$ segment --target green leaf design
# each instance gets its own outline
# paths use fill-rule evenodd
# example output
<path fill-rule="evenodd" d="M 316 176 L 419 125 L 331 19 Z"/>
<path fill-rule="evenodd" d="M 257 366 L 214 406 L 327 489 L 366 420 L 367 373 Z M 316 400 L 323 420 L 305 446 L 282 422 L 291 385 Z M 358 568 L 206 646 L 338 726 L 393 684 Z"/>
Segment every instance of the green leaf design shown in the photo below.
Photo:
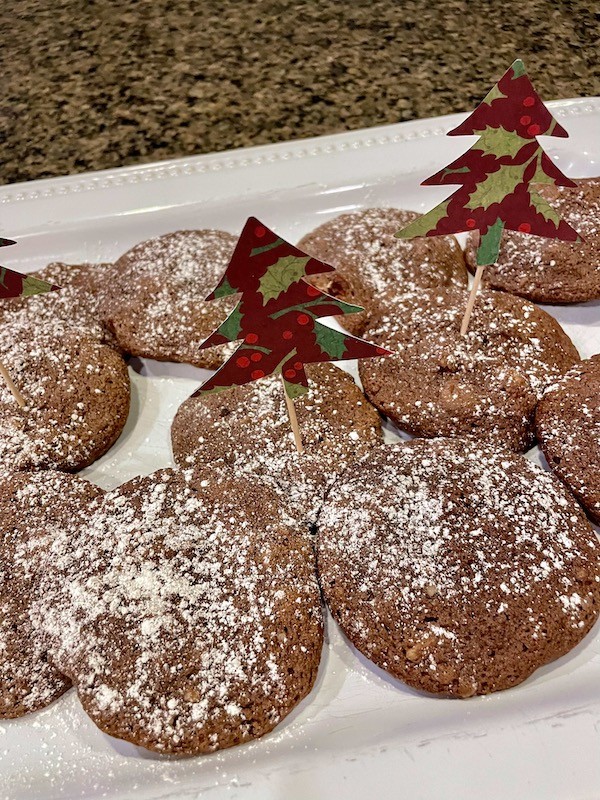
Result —
<path fill-rule="evenodd" d="M 230 341 L 235 341 L 237 338 L 241 330 L 241 326 L 242 314 L 240 308 L 240 304 L 238 304 L 219 327 L 218 332 L 224 336 Z"/>
<path fill-rule="evenodd" d="M 395 238 L 408 239 L 426 235 L 435 229 L 439 220 L 446 216 L 449 200 L 446 200 L 427 213 L 410 223 L 395 234 Z"/>
<path fill-rule="evenodd" d="M 203 389 L 202 386 L 191 396 L 194 397 L 199 397 L 205 395 L 216 394 L 220 392 L 228 390 L 232 388 L 231 385 L 218 385 L 208 389 Z"/>
<path fill-rule="evenodd" d="M 294 400 L 298 397 L 308 392 L 308 388 L 302 384 L 292 383 L 288 381 L 284 377 L 284 385 L 286 393 L 290 399 Z"/>
<path fill-rule="evenodd" d="M 46 293 L 52 291 L 52 284 L 32 276 L 24 276 L 22 284 L 22 290 L 21 295 L 25 297 Z"/>
<path fill-rule="evenodd" d="M 238 293 L 238 290 L 237 290 L 231 286 L 226 276 L 224 278 L 214 291 L 214 297 L 218 298 Z"/>
<path fill-rule="evenodd" d="M 442 176 L 453 174 L 463 174 L 471 172 L 468 166 L 464 166 L 462 167 L 453 169 L 448 167 L 442 170 Z"/>
<path fill-rule="evenodd" d="M 250 255 L 252 257 L 280 246 L 284 242 L 280 237 L 273 242 L 264 246 L 255 248 L 251 250 Z"/>
<path fill-rule="evenodd" d="M 475 188 L 465 206 L 470 209 L 487 208 L 493 204 L 502 202 L 504 198 L 513 193 L 518 184 L 522 183 L 526 164 L 504 165 L 497 171 L 490 174 L 480 183 Z"/>
<path fill-rule="evenodd" d="M 499 88 L 498 84 L 496 84 L 485 97 L 481 102 L 484 104 L 491 105 L 492 102 L 497 99 L 507 97 Z"/>
<path fill-rule="evenodd" d="M 557 185 L 555 179 L 551 177 L 545 172 L 540 163 L 539 158 L 536 166 L 536 170 L 530 182 L 532 184 L 538 184 Z M 541 153 L 541 147 L 540 149 L 540 155 Z"/>
<path fill-rule="evenodd" d="M 276 298 L 285 291 L 305 274 L 306 265 L 311 258 L 307 257 L 286 256 L 278 259 L 274 264 L 269 266 L 264 274 L 260 279 L 259 286 L 259 290 L 263 297 L 263 305 L 265 305 L 272 299 Z"/>
<path fill-rule="evenodd" d="M 511 66 L 513 73 L 513 79 L 520 77 L 526 74 L 524 63 L 521 59 L 516 59 Z"/>
<path fill-rule="evenodd" d="M 333 305 L 337 306 L 341 314 L 345 315 L 357 313 L 364 311 L 364 307 L 362 306 L 351 304 L 336 298 L 329 301 L 321 301 L 323 302 L 327 302 Z M 317 301 L 322 302 L 318 299 L 317 297 Z"/>
<path fill-rule="evenodd" d="M 514 132 L 505 130 L 501 128 L 486 127 L 484 131 L 475 131 L 482 138 L 470 149 L 482 151 L 485 154 L 492 154 L 498 157 L 505 156 L 515 157 L 524 146 L 530 144 L 531 140 L 522 137 Z"/>
<path fill-rule="evenodd" d="M 325 326 L 317 322 L 314 327 L 314 331 L 317 344 L 323 352 L 329 356 L 333 360 L 338 360 L 342 359 L 347 349 L 345 341 L 346 335 L 341 332 Z"/>
<path fill-rule="evenodd" d="M 550 205 L 547 202 L 542 196 L 535 192 L 530 193 L 530 199 L 531 205 L 535 208 L 536 212 L 542 215 L 546 220 L 554 223 L 557 228 L 560 223 L 560 217 L 556 210 Z"/>
<path fill-rule="evenodd" d="M 495 223 L 489 227 L 485 234 L 481 238 L 477 251 L 477 265 L 482 266 L 495 263 L 498 257 L 501 239 L 504 228 L 504 224 L 501 219 L 497 219 Z"/>

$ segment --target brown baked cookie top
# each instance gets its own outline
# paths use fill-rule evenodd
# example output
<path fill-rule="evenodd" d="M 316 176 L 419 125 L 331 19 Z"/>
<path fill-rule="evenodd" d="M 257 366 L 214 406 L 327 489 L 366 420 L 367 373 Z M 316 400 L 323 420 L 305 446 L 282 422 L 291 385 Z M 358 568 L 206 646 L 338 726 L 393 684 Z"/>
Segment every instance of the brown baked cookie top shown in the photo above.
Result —
<path fill-rule="evenodd" d="M 420 215 L 413 212 L 394 208 L 370 208 L 341 215 L 323 224 L 302 238 L 297 246 L 309 254 L 335 267 L 337 272 L 315 277 L 312 281 L 320 288 L 336 296 L 365 307 L 365 313 L 343 316 L 343 325 L 353 334 L 361 334 L 367 326 L 370 313 L 377 307 L 382 295 L 392 293 L 390 299 L 403 293 L 434 286 L 452 285 L 461 287 L 467 285 L 467 272 L 462 251 L 456 239 L 452 236 L 406 240 L 396 239 L 394 234 Z"/>
<path fill-rule="evenodd" d="M 55 538 L 73 523 L 74 519 L 89 513 L 90 506 L 102 493 L 100 489 L 77 477 L 53 472 L 22 473 L 1 472 L 0 477 L 0 718 L 17 717 L 46 706 L 69 688 L 71 682 L 48 663 L 47 649 L 32 626 L 29 615 L 30 606 L 38 597 L 40 564 L 52 547 Z"/>
<path fill-rule="evenodd" d="M 90 464 L 106 452 L 121 434 L 129 412 L 130 386 L 127 368 L 123 360 L 114 349 L 71 332 L 58 337 L 39 332 L 32 338 L 26 329 L 20 337 L 0 344 L 0 358 L 26 401 L 25 409 L 19 407 L 4 382 L 0 378 L 0 463 L 12 469 L 33 469 L 46 468 L 74 471 Z"/>
<path fill-rule="evenodd" d="M 534 443 L 534 409 L 545 388 L 568 370 L 579 358 L 575 347 L 555 319 L 539 308 L 517 297 L 498 292 L 483 291 L 478 294 L 467 335 L 460 336 L 460 325 L 468 298 L 467 290 L 444 288 L 415 293 L 396 300 L 392 314 L 375 318 L 365 336 L 374 343 L 388 347 L 396 354 L 381 360 L 363 360 L 358 366 L 365 391 L 371 402 L 401 428 L 417 436 L 473 436 L 493 439 L 515 450 L 526 450 Z"/>
<path fill-rule="evenodd" d="M 322 646 L 322 609 L 311 542 L 279 508 L 277 498 L 256 482 L 224 477 L 217 469 L 194 482 L 189 471 L 162 470 L 144 478 L 138 478 L 107 494 L 85 525 L 70 531 L 56 543 L 32 619 L 48 640 L 51 659 L 73 681 L 84 709 L 104 732 L 159 752 L 185 754 L 209 752 L 256 738 L 271 730 L 309 693 L 316 677 Z"/>
<path fill-rule="evenodd" d="M 332 364 L 308 364 L 306 369 L 309 380 L 309 391 L 294 402 L 305 451 L 301 456 L 297 453 L 286 409 L 284 390 L 279 376 L 271 376 L 262 380 L 226 391 L 189 399 L 178 409 L 171 430 L 172 446 L 176 463 L 183 467 L 221 462 L 239 474 L 270 480 L 297 509 L 303 509 L 307 522 L 313 522 L 328 485 L 343 466 L 365 446 L 380 443 L 382 435 L 380 417 L 349 374 Z"/>
<path fill-rule="evenodd" d="M 29 297 L 4 300 L 0 303 L 0 325 L 7 336 L 13 335 L 12 330 L 17 329 L 17 335 L 22 335 L 22 331 L 28 331 L 32 339 L 39 332 L 58 337 L 70 332 L 99 342 L 116 346 L 115 340 L 101 321 L 99 311 L 99 298 L 111 281 L 111 274 L 114 269 L 112 264 L 87 264 L 71 265 L 55 262 L 31 274 L 61 287 L 59 291 Z"/>
<path fill-rule="evenodd" d="M 580 509 L 555 476 L 518 455 L 496 451 L 482 443 L 440 439 L 432 441 L 417 440 L 376 449 L 345 475 L 329 493 L 318 520 L 317 553 L 321 586 L 332 614 L 352 643 L 373 662 L 416 689 L 460 697 L 489 693 L 516 685 L 538 668 L 571 650 L 591 628 L 600 610 L 600 568 L 598 539 Z"/>
<path fill-rule="evenodd" d="M 535 422 L 537 438 L 549 465 L 573 492 L 595 521 L 600 525 L 600 354 L 577 364 L 559 381 L 547 389 L 536 410 Z"/>
<path fill-rule="evenodd" d="M 223 274 L 233 251 L 236 240 L 232 234 L 214 230 L 200 230 L 169 233 L 136 245 L 115 262 L 115 278 L 107 295 L 101 301 L 102 316 L 123 350 L 135 356 L 192 364 L 199 367 L 215 369 L 222 364 L 227 353 L 233 351 L 233 346 L 200 350 L 199 345 L 228 316 L 236 301 L 230 297 L 204 302 Z"/>
<path fill-rule="evenodd" d="M 600 298 L 600 178 L 595 178 L 577 179 L 578 188 L 546 186 L 538 186 L 539 193 L 555 208 L 556 212 L 579 232 L 585 241 L 579 243 L 567 242 L 513 232 L 504 232 L 498 262 L 485 268 L 483 275 L 483 286 L 514 293 L 539 303 L 562 304 L 582 302 Z M 474 272 L 477 234 L 469 237 L 465 255 L 469 268 Z"/>

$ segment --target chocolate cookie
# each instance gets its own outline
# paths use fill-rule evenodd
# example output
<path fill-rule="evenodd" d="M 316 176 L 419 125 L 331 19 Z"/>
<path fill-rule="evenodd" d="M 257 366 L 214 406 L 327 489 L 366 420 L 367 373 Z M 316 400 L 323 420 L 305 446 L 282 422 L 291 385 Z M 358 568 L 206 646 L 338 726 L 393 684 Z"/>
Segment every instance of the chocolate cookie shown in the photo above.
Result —
<path fill-rule="evenodd" d="M 311 279 L 318 287 L 336 296 L 365 307 L 365 313 L 343 316 L 343 325 L 352 333 L 360 335 L 367 326 L 370 312 L 377 308 L 380 300 L 388 298 L 392 304 L 395 296 L 422 288 L 446 285 L 467 286 L 467 274 L 462 251 L 454 236 L 403 240 L 395 238 L 395 233 L 419 215 L 414 212 L 391 208 L 372 208 L 341 215 L 323 224 L 302 238 L 297 246 L 309 254 L 335 267 L 337 271 Z"/>
<path fill-rule="evenodd" d="M 0 463 L 13 469 L 32 469 L 47 468 L 74 471 L 90 464 L 106 452 L 120 435 L 128 416 L 130 395 L 129 377 L 126 365 L 114 349 L 73 333 L 65 333 L 59 338 L 38 331 L 33 339 L 26 329 L 20 337 L 0 343 L 0 360 L 6 367 L 26 402 L 24 410 L 19 407 L 4 382 L 0 379 Z"/>
<path fill-rule="evenodd" d="M 112 264 L 91 264 L 69 265 L 62 263 L 52 263 L 32 275 L 61 287 L 60 291 L 29 297 L 4 300 L 0 305 L 0 325 L 7 336 L 20 335 L 22 331 L 29 331 L 29 335 L 33 337 L 39 332 L 59 337 L 66 333 L 76 333 L 90 339 L 116 347 L 116 342 L 108 330 L 101 322 L 99 311 L 99 299 L 111 282 Z"/>
<path fill-rule="evenodd" d="M 473 436 L 492 439 L 515 450 L 526 450 L 534 443 L 534 409 L 545 388 L 570 368 L 579 358 L 575 347 L 556 321 L 541 309 L 519 298 L 504 293 L 485 291 L 478 295 L 468 331 L 464 337 L 459 333 L 468 295 L 466 290 L 444 287 L 407 295 L 396 301 L 393 316 L 378 316 L 366 334 L 369 340 L 393 350 L 396 354 L 385 359 L 359 362 L 360 374 L 365 391 L 371 402 L 401 428 L 417 436 Z"/>
<path fill-rule="evenodd" d="M 537 187 L 539 192 L 557 212 L 559 216 L 575 228 L 583 238 L 583 242 L 573 243 L 507 231 L 503 236 L 498 262 L 484 269 L 482 285 L 514 293 L 539 303 L 560 304 L 578 303 L 600 298 L 600 230 L 597 223 L 600 218 L 600 178 L 577 179 L 578 188 L 546 186 Z M 470 269 L 475 270 L 475 255 L 478 242 L 477 235 L 471 235 L 466 248 L 466 259 Z"/>
<path fill-rule="evenodd" d="M 271 730 L 309 693 L 315 681 L 322 647 L 322 610 L 311 543 L 294 522 L 279 511 L 277 498 L 254 481 L 226 478 L 216 469 L 194 482 L 189 471 L 164 470 L 133 481 L 108 494 L 86 524 L 66 533 L 52 551 L 53 567 L 46 573 L 41 598 L 31 617 L 47 638 L 53 663 L 73 681 L 84 709 L 103 731 L 158 752 L 185 754 L 209 752 L 253 739 Z"/>
<path fill-rule="evenodd" d="M 51 548 L 55 538 L 78 517 L 85 515 L 96 498 L 102 495 L 102 491 L 80 478 L 60 473 L 45 472 L 29 473 L 0 473 L 0 718 L 17 717 L 45 706 L 69 689 L 70 681 L 47 662 L 47 648 L 31 625 L 29 614 L 31 603 L 37 600 L 41 561 Z"/>
<path fill-rule="evenodd" d="M 600 353 L 590 359 L 576 364 L 562 379 L 547 389 L 536 410 L 535 423 L 538 440 L 549 465 L 572 491 L 594 520 L 600 525 Z"/>
<path fill-rule="evenodd" d="M 235 237 L 222 231 L 207 230 L 174 232 L 138 244 L 118 259 L 115 265 L 115 277 L 107 295 L 101 300 L 101 311 L 103 318 L 123 350 L 135 356 L 178 362 L 214 369 L 221 365 L 233 347 L 200 349 L 199 345 L 228 315 L 235 305 L 235 299 L 223 298 L 205 303 L 204 299 L 215 286 L 225 270 L 236 241 Z"/>
<path fill-rule="evenodd" d="M 433 441 L 419 440 L 373 450 L 331 490 L 319 517 L 317 543 L 320 581 L 329 608 L 351 642 L 372 661 L 411 686 L 429 692 L 460 697 L 489 693 L 517 685 L 538 668 L 571 650 L 591 628 L 600 611 L 600 579 L 599 542 L 587 520 L 563 486 L 550 474 L 521 456 L 496 451 L 481 443 L 441 439 Z"/>
<path fill-rule="evenodd" d="M 223 392 L 187 399 L 179 409 L 173 423 L 171 433 L 175 461 L 182 466 L 210 464 L 220 461 L 237 474 L 241 473 L 271 481 L 297 508 L 303 508 L 306 520 L 310 523 L 314 521 L 328 485 L 341 468 L 364 447 L 379 443 L 382 437 L 380 417 L 349 374 L 331 364 L 309 364 L 306 369 L 310 384 L 309 392 L 294 402 L 305 451 L 302 455 L 297 454 L 287 413 L 283 388 L 278 375 Z"/>

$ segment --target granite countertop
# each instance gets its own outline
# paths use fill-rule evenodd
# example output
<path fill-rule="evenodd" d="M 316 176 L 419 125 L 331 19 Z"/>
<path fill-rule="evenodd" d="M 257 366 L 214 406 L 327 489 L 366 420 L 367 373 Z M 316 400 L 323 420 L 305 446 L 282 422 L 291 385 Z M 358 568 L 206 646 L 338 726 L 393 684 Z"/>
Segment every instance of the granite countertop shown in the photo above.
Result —
<path fill-rule="evenodd" d="M 600 63 L 597 32 L 599 19 L 586 2 L 427 0 L 319 1 L 261 0 L 251 3 L 228 0 L 8 0 L 0 13 L 0 57 L 2 84 L 0 107 L 0 184 L 304 137 L 471 109 L 518 55 L 523 58 L 539 93 L 546 99 L 600 94 Z"/>

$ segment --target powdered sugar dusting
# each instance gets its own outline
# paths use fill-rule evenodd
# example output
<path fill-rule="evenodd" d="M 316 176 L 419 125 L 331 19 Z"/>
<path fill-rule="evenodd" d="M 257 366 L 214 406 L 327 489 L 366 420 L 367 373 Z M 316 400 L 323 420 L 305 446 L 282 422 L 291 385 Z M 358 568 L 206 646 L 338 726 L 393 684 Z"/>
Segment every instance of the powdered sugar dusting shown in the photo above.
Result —
<path fill-rule="evenodd" d="M 60 290 L 30 297 L 18 298 L 3 301 L 0 310 L 0 319 L 4 330 L 14 337 L 21 337 L 25 331 L 31 337 L 41 333 L 58 338 L 64 335 L 84 335 L 88 338 L 101 343 L 114 344 L 110 334 L 101 322 L 98 306 L 103 283 L 110 283 L 111 264 L 98 264 L 68 265 L 60 263 L 54 263 L 33 274 L 43 279 L 60 286 Z"/>
<path fill-rule="evenodd" d="M 600 298 L 600 182 L 597 178 L 577 179 L 578 188 L 545 186 L 538 187 L 540 192 L 562 218 L 578 231 L 585 241 L 574 243 L 511 232 L 506 232 L 503 236 L 498 263 L 485 268 L 483 280 L 484 284 L 523 295 L 538 302 L 557 303 L 571 303 Z M 475 242 L 473 237 L 467 247 L 467 258 L 474 264 Z"/>
<path fill-rule="evenodd" d="M 571 489 L 596 520 L 600 520 L 600 354 L 576 365 L 560 380 L 548 388 L 537 410 L 536 417 L 536 427 L 541 446 L 550 466 Z"/>
<path fill-rule="evenodd" d="M 467 292 L 456 289 L 429 290 L 404 296 L 396 302 L 394 315 L 380 314 L 365 336 L 395 351 L 395 355 L 376 361 L 359 363 L 360 373 L 367 396 L 385 413 L 401 427 L 417 435 L 434 436 L 472 435 L 493 437 L 515 449 L 527 449 L 533 442 L 533 415 L 535 407 L 545 388 L 578 360 L 577 351 L 555 320 L 534 305 L 502 293 L 484 292 L 479 294 L 467 333 L 463 338 L 459 331 L 467 297 Z"/>
<path fill-rule="evenodd" d="M 184 466 L 210 464 L 220 460 L 239 473 L 266 479 L 279 488 L 286 500 L 309 521 L 313 522 L 327 487 L 335 478 L 336 474 L 366 446 L 379 443 L 382 435 L 379 416 L 349 375 L 332 364 L 308 365 L 309 391 L 294 403 L 305 449 L 302 455 L 297 454 L 287 414 L 283 389 L 280 378 L 276 375 L 224 393 L 189 399 L 179 409 L 172 427 L 173 450 L 177 462 Z"/>
<path fill-rule="evenodd" d="M 109 494 L 83 530 L 55 540 L 48 559 L 53 566 L 44 584 L 45 593 L 33 613 L 36 625 L 48 638 L 54 660 L 75 683 L 85 708 L 103 728 L 162 752 L 206 752 L 257 736 L 273 727 L 310 688 L 316 672 L 321 640 L 320 604 L 309 542 L 277 508 L 275 497 L 271 498 L 273 512 L 245 511 L 245 500 L 231 501 L 216 470 L 203 488 L 190 475 L 164 470 Z M 251 487 L 239 481 L 228 488 L 244 494 Z"/>
<path fill-rule="evenodd" d="M 310 253 L 336 266 L 342 276 L 347 275 L 361 294 L 370 299 L 370 306 L 379 293 L 392 290 L 411 291 L 432 286 L 449 285 L 464 286 L 467 281 L 462 252 L 454 236 L 441 237 L 434 239 L 404 240 L 395 238 L 394 234 L 418 216 L 413 212 L 390 208 L 372 208 L 341 215 L 326 223 L 304 238 L 299 245 Z"/>
<path fill-rule="evenodd" d="M 101 305 L 102 315 L 124 350 L 135 355 L 194 364 L 201 367 L 216 368 L 237 345 L 200 352 L 199 345 L 229 315 L 234 303 L 230 297 L 206 303 L 204 299 L 217 283 L 225 269 L 233 251 L 235 237 L 224 231 L 180 231 L 158 237 L 139 244 L 123 255 L 115 264 L 115 279 Z"/>
<path fill-rule="evenodd" d="M 520 456 L 499 453 L 471 441 L 418 441 L 375 450 L 331 489 L 318 520 L 319 562 L 323 589 L 334 614 L 357 647 L 394 674 L 431 691 L 444 691 L 464 696 L 493 690 L 523 679 L 538 666 L 568 650 L 594 622 L 600 607 L 599 545 L 596 536 L 571 498 L 551 475 Z M 421 666 L 427 663 L 426 678 L 422 684 Z M 523 642 L 529 655 L 517 655 Z"/>
<path fill-rule="evenodd" d="M 0 654 L 2 658 L 2 671 L 0 675 L 0 717 L 17 716 L 43 707 L 68 689 L 70 682 L 49 664 L 44 643 L 31 627 L 28 613 L 30 605 L 37 598 L 41 563 L 44 557 L 44 552 L 63 525 L 76 519 L 101 492 L 85 481 L 72 476 L 52 472 L 20 473 L 2 471 L 0 475 L 0 638 Z"/>
<path fill-rule="evenodd" d="M 56 467 L 64 469 L 74 469 L 82 467 L 99 457 L 115 440 L 125 423 L 129 407 L 129 380 L 126 367 L 120 357 L 110 348 L 97 342 L 63 330 L 60 336 L 41 330 L 32 334 L 11 325 L 12 336 L 0 349 L 2 361 L 26 400 L 26 408 L 20 409 L 4 382 L 0 383 L 0 461 L 18 469 Z"/>

